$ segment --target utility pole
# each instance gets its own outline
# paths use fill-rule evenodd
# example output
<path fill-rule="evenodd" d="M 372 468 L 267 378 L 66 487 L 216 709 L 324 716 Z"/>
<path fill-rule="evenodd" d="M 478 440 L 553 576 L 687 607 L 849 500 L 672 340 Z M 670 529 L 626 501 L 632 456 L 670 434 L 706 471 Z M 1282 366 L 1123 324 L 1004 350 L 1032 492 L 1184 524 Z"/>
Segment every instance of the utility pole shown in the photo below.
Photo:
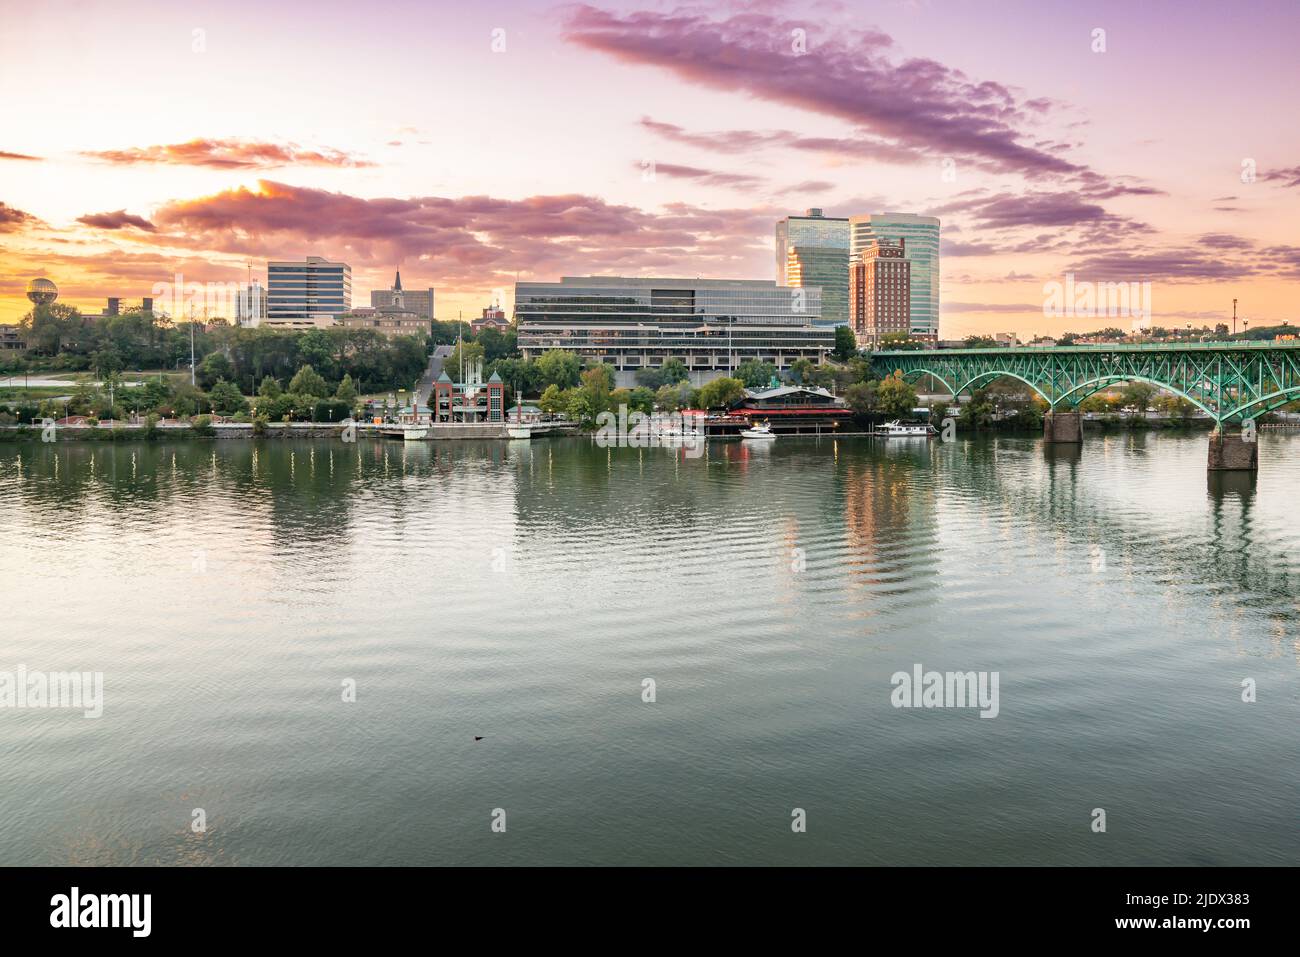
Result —
<path fill-rule="evenodd" d="M 1238 301 L 1237 298 L 1233 298 L 1233 334 L 1236 335 L 1237 331 L 1237 305 Z"/>
<path fill-rule="evenodd" d="M 190 334 L 191 356 L 191 385 L 195 386 L 195 348 L 194 325 L 194 312 L 193 305 L 191 302 L 190 311 Z"/>

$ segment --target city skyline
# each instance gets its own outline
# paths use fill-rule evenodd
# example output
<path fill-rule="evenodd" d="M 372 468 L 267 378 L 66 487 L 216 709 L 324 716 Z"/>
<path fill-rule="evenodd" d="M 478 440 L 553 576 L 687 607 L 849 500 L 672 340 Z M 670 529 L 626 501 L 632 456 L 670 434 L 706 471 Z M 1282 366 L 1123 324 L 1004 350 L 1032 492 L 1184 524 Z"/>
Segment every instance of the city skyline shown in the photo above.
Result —
<path fill-rule="evenodd" d="M 244 1 L 197 14 L 139 1 L 103 11 L 56 3 L 10 10 L 0 69 L 14 91 L 0 143 L 0 322 L 15 322 L 29 310 L 22 290 L 34 275 L 55 279 L 65 303 L 96 308 L 107 295 L 134 302 L 179 272 L 189 281 L 245 282 L 248 264 L 317 256 L 352 264 L 357 301 L 390 285 L 395 268 L 438 292 L 438 319 L 472 316 L 519 281 L 555 282 L 565 275 L 682 275 L 771 280 L 774 223 L 814 206 L 835 217 L 902 211 L 942 218 L 941 335 L 1078 331 L 1127 322 L 1043 315 L 1043 287 L 1072 273 L 1086 282 L 1152 282 L 1154 325 L 1230 322 L 1234 297 L 1253 327 L 1296 318 L 1290 308 L 1300 257 L 1286 230 L 1300 195 L 1300 135 L 1284 120 L 1297 69 L 1287 47 L 1300 13 L 1284 3 L 1260 3 L 1225 24 L 1167 3 L 1130 11 L 1125 5 L 1012 4 L 994 26 L 980 10 L 954 3 L 896 4 L 864 12 L 836 4 L 732 4 L 712 9 L 643 3 L 428 5 L 382 3 L 303 26 L 298 3 L 271 10 Z M 395 28 L 402 38 L 427 37 L 435 56 L 386 69 Z M 123 49 L 147 50 L 149 70 L 122 69 Z M 49 46 L 29 43 L 58 29 L 60 54 L 53 69 Z"/>

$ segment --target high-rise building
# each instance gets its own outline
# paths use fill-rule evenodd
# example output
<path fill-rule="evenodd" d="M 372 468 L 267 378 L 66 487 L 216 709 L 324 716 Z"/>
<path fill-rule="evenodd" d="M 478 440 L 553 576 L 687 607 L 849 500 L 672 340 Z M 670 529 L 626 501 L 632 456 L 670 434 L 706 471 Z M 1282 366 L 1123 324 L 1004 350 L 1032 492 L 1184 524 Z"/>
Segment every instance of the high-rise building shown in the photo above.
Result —
<path fill-rule="evenodd" d="M 939 236 L 940 224 L 939 218 L 903 213 L 885 213 L 850 217 L 851 259 L 858 258 L 875 239 L 906 240 L 906 256 L 910 263 L 910 285 L 911 309 L 909 335 L 937 341 L 939 330 L 940 286 Z"/>
<path fill-rule="evenodd" d="M 293 328 L 327 327 L 333 325 L 336 317 L 351 309 L 351 270 L 349 264 L 331 261 L 310 255 L 303 261 L 272 261 L 267 266 L 267 304 L 265 324 L 272 327 Z"/>
<path fill-rule="evenodd" d="M 371 307 L 380 311 L 391 310 L 411 312 L 422 318 L 433 320 L 434 316 L 434 289 L 430 287 L 423 290 L 403 290 L 399 269 L 396 273 L 394 284 L 389 290 L 372 290 L 370 294 Z"/>
<path fill-rule="evenodd" d="M 569 350 L 585 361 L 599 361 L 615 367 L 617 386 L 633 386 L 637 371 L 660 368 L 668 358 L 680 359 L 695 386 L 729 373 L 748 358 L 770 363 L 785 371 L 800 357 L 821 363 L 834 346 L 834 329 L 818 324 L 821 313 L 820 288 L 784 288 L 771 281 L 710 279 L 595 277 L 565 277 L 558 283 L 518 282 L 515 291 L 515 314 L 519 346 L 526 359 L 535 359 L 551 349 Z"/>
<path fill-rule="evenodd" d="M 848 266 L 850 255 L 850 221 L 846 218 L 825 217 L 820 208 L 811 208 L 802 216 L 789 216 L 777 222 L 775 236 L 776 258 L 776 280 L 779 285 L 795 287 L 820 287 L 822 291 L 822 309 L 820 322 L 833 326 L 847 324 L 849 320 L 848 287 Z"/>
<path fill-rule="evenodd" d="M 906 254 L 906 241 L 873 238 L 849 266 L 851 321 L 859 346 L 877 348 L 883 336 L 894 334 L 911 335 L 911 263 Z"/>
<path fill-rule="evenodd" d="M 265 287 L 259 282 L 251 282 L 240 287 L 237 294 L 236 307 L 236 320 L 240 326 L 249 327 L 258 327 L 267 317 L 267 300 Z"/>

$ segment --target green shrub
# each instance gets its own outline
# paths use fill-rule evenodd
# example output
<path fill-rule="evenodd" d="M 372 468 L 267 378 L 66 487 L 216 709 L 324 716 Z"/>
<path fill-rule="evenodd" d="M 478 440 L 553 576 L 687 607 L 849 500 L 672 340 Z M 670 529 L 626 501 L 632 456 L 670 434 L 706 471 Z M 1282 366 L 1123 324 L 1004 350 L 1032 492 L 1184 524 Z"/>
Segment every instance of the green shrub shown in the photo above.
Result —
<path fill-rule="evenodd" d="M 194 435 L 198 436 L 207 437 L 215 436 L 216 432 L 215 428 L 212 424 L 211 416 L 206 415 L 201 415 L 194 418 L 191 422 L 191 429 Z"/>

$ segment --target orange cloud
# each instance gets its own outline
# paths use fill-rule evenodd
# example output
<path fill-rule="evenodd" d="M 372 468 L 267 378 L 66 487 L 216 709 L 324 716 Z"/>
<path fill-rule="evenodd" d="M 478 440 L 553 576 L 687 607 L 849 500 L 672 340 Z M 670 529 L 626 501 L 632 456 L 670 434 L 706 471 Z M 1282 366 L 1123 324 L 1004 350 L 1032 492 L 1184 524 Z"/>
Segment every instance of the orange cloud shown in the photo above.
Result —
<path fill-rule="evenodd" d="M 266 169 L 290 166 L 318 166 L 348 168 L 372 167 L 376 165 L 346 152 L 332 149 L 308 150 L 292 144 L 277 144 L 268 142 L 229 138 L 225 139 L 195 139 L 184 143 L 101 151 L 83 151 L 83 155 L 117 165 L 158 164 L 211 167 L 221 169 Z"/>

